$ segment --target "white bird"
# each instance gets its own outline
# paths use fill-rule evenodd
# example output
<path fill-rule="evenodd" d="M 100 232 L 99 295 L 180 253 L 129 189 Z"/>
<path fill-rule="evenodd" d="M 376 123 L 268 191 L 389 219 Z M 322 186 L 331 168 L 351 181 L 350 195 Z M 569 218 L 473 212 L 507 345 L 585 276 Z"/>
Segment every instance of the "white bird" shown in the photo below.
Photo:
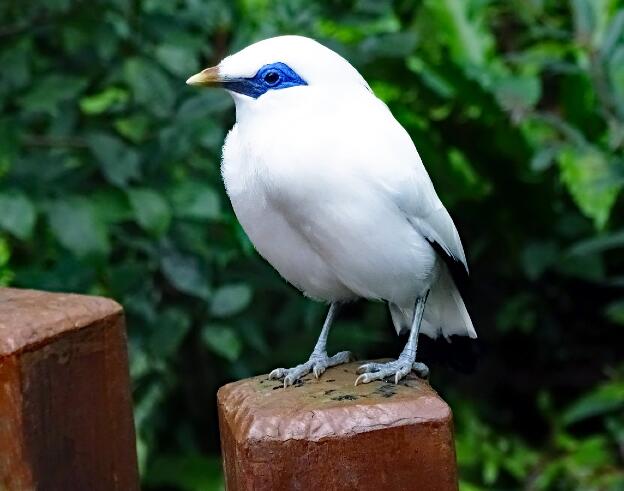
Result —
<path fill-rule="evenodd" d="M 355 384 L 394 377 L 396 383 L 412 370 L 426 377 L 428 367 L 415 361 L 419 332 L 432 337 L 458 335 L 476 338 L 474 327 L 446 263 L 455 262 L 468 270 L 464 251 L 455 225 L 436 193 L 412 140 L 384 103 L 374 95 L 366 81 L 346 59 L 316 41 L 301 36 L 280 36 L 256 43 L 187 79 L 188 85 L 225 87 L 236 103 L 236 123 L 227 136 L 223 149 L 222 176 L 235 214 L 258 252 L 287 280 L 307 296 L 330 304 L 328 315 L 309 360 L 293 368 L 272 370 L 270 378 L 283 378 L 285 387 L 312 371 L 317 378 L 329 367 L 349 361 L 348 351 L 329 356 L 326 351 L 327 337 L 339 305 L 359 298 L 387 301 L 396 333 L 411 330 L 406 346 L 396 361 L 385 363 L 368 363 L 360 366 Z"/>

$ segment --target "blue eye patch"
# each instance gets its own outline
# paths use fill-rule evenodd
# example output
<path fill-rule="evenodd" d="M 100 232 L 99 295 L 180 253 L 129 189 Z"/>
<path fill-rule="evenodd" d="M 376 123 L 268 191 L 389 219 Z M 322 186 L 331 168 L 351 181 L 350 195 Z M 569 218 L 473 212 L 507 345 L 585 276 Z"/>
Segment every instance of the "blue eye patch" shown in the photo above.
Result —
<path fill-rule="evenodd" d="M 227 80 L 222 83 L 223 87 L 227 89 L 253 98 L 257 98 L 270 90 L 278 90 L 296 86 L 307 85 L 306 81 L 304 80 L 294 71 L 287 65 L 281 62 L 264 65 L 252 78 L 240 78 Z"/>

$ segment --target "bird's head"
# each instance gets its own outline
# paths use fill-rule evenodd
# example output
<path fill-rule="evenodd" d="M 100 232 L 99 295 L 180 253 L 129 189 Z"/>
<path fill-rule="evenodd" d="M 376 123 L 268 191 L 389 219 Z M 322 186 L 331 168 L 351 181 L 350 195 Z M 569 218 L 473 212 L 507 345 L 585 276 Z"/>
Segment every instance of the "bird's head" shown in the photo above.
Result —
<path fill-rule="evenodd" d="M 187 80 L 187 84 L 194 86 L 216 86 L 225 88 L 232 94 L 237 106 L 243 105 L 247 106 L 260 105 L 269 99 L 275 99 L 299 95 L 304 98 L 304 92 L 312 88 L 327 88 L 333 91 L 363 89 L 370 90 L 362 77 L 352 65 L 341 56 L 312 39 L 300 36 L 280 36 L 258 42 L 224 59 L 216 66 L 208 68 L 194 75 Z"/>

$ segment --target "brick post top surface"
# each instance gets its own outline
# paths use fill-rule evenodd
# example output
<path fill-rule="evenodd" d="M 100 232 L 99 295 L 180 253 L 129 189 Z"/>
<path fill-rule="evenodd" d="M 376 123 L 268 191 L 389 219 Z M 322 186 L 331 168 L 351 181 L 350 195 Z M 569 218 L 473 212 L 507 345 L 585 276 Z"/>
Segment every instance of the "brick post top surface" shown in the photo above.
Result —
<path fill-rule="evenodd" d="M 270 380 L 264 375 L 228 384 L 218 391 L 218 402 L 225 481 L 227 491 L 282 491 L 315 489 L 327 491 L 375 491 L 387 489 L 430 491 L 457 491 L 457 475 L 450 408 L 427 383 L 411 375 L 396 385 L 389 382 L 376 381 L 354 387 L 359 362 L 329 368 L 318 381 L 310 374 L 296 384 L 285 389 L 281 381 Z"/>
<path fill-rule="evenodd" d="M 331 368 L 317 380 L 310 374 L 293 386 L 284 389 L 281 381 L 269 380 L 266 375 L 259 376 L 228 384 L 220 388 L 218 396 L 220 405 L 225 417 L 237 424 L 232 428 L 235 440 L 273 439 L 277 440 L 302 439 L 317 441 L 324 438 L 339 437 L 355 433 L 418 423 L 445 423 L 451 419 L 450 408 L 427 383 L 412 374 L 398 384 L 377 381 L 355 387 L 356 369 L 362 362 L 358 362 Z"/>
<path fill-rule="evenodd" d="M 112 300 L 100 297 L 60 293 L 51 293 L 39 291 L 8 288 L 0 288 L 0 357 L 8 355 L 38 344 L 66 332 L 77 330 L 112 316 L 122 316 L 122 307 Z"/>

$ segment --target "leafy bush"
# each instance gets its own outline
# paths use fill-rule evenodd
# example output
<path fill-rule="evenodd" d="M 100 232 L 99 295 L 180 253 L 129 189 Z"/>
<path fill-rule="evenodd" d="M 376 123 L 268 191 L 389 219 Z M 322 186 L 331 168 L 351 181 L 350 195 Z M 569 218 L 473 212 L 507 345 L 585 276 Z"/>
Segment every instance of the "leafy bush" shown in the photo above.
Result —
<path fill-rule="evenodd" d="M 301 0 L 214 0 L 78 2 L 51 0 L 44 2 L 3 2 L 0 8 L 0 106 L 0 285 L 86 292 L 118 298 L 127 309 L 141 471 L 147 488 L 208 489 L 219 487 L 218 446 L 214 393 L 225 382 L 301 361 L 313 345 L 324 311 L 289 288 L 256 254 L 234 218 L 219 179 L 220 146 L 233 120 L 232 103 L 224 93 L 188 89 L 183 82 L 190 74 L 253 41 L 281 33 L 312 35 L 351 59 L 413 137 L 442 198 L 456 220 L 468 253 L 473 278 L 469 306 L 483 344 L 483 360 L 477 373 L 466 377 L 434 365 L 433 382 L 455 409 L 462 489 L 611 490 L 624 488 L 624 377 L 622 364 L 624 224 L 620 194 L 624 181 L 624 10 L 617 0 L 421 0 L 335 0 L 317 3 Z M 382 305 L 361 303 L 349 308 L 332 334 L 331 346 L 351 349 L 362 356 L 390 355 L 400 350 Z"/>

